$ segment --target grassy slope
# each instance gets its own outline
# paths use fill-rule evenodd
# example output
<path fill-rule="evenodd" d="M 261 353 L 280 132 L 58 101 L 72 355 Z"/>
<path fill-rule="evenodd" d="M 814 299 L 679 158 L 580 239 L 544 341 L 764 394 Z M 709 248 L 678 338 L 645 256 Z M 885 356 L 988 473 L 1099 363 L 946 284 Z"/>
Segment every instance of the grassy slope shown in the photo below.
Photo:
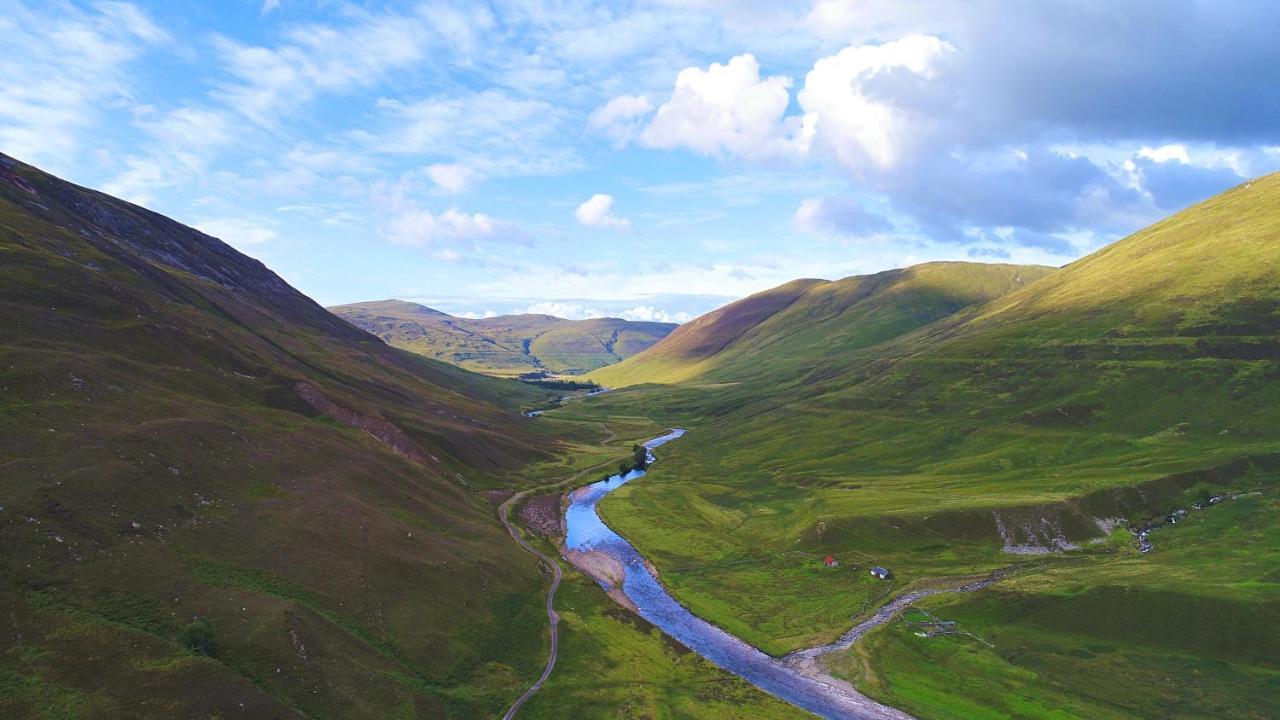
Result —
<path fill-rule="evenodd" d="M 336 306 L 330 310 L 355 325 L 380 337 L 391 345 L 479 372 L 502 375 L 511 375 L 539 370 L 558 372 L 585 372 L 616 362 L 644 350 L 668 334 L 676 326 L 668 323 L 636 322 L 613 318 L 601 318 L 573 321 L 546 315 L 517 315 L 480 319 L 457 318 L 414 303 L 390 300 Z"/>
<path fill-rule="evenodd" d="M 878 344 L 838 355 L 774 350 L 702 367 L 692 379 L 672 386 L 648 385 L 592 400 L 576 412 L 644 414 L 695 428 L 648 479 L 612 495 L 601 507 L 612 523 L 653 559 L 667 582 L 694 610 L 776 653 L 831 636 L 887 588 L 865 579 L 865 566 L 885 563 L 897 572 L 894 591 L 935 578 L 979 573 L 1026 559 L 1001 552 L 997 518 L 1018 543 L 1043 543 L 1058 535 L 1082 543 L 1102 536 L 1093 518 L 1123 516 L 1141 521 L 1185 502 L 1187 487 L 1275 486 L 1269 458 L 1280 448 L 1280 177 L 1270 175 L 1211 199 L 1017 291 Z M 1252 658 L 1242 672 L 1238 701 L 1266 692 L 1270 665 Z M 1136 664 L 1178 626 L 1160 621 L 1145 624 L 1130 659 Z M 1268 613 L 1277 595 L 1272 581 L 1240 611 Z M 628 372 L 662 350 L 662 345 L 597 376 Z M 1103 568 L 1088 581 L 1104 597 L 1114 581 Z M 825 572 L 815 562 L 829 552 L 846 562 L 840 571 Z M 671 382 L 667 366 L 626 380 Z M 1272 658 L 1280 655 L 1272 636 L 1257 637 Z M 1115 611 L 1128 618 L 1141 608 L 1122 604 Z M 1239 572 L 1261 576 L 1265 568 L 1249 564 Z"/>
<path fill-rule="evenodd" d="M 1154 533 L 1157 551 L 1142 557 L 1124 542 L 1083 562 L 1063 566 L 1043 575 L 1024 575 L 978 596 L 936 596 L 922 604 L 940 617 L 957 621 L 961 629 L 974 633 L 994 647 L 964 637 L 920 638 L 902 621 L 873 632 L 862 651 L 837 658 L 832 669 L 887 702 L 927 718 L 1115 718 L 1132 717 L 1264 719 L 1280 715 L 1280 666 L 1275 661 L 1275 649 L 1280 646 L 1280 538 L 1280 496 L 1275 493 L 1240 498 L 1192 515 L 1186 522 Z"/>
<path fill-rule="evenodd" d="M 848 354 L 879 343 L 949 315 L 962 308 L 1004 295 L 1053 271 L 1047 267 L 941 262 L 834 281 L 797 280 L 730 304 L 686 324 L 652 348 L 624 362 L 592 373 L 592 378 L 613 388 L 643 383 L 738 381 L 767 382 L 786 387 L 816 370 L 840 364 Z"/>
<path fill-rule="evenodd" d="M 0 577 L 0 611 L 5 628 L 0 645 L 0 716 L 74 718 L 213 716 L 334 717 L 474 717 L 505 706 L 515 686 L 537 675 L 545 643 L 538 571 L 503 532 L 473 489 L 508 482 L 511 471 L 547 459 L 545 430 L 518 415 L 518 408 L 542 401 L 542 393 L 398 351 L 334 318 L 251 259 L 214 240 L 143 209 L 79 188 L 5 159 L 0 171 L 0 368 Z M 305 381 L 342 409 L 393 423 L 418 453 L 415 461 L 394 453 L 369 434 L 315 411 L 294 388 Z M 215 642 L 211 657 L 188 651 L 179 640 L 197 617 L 210 624 Z"/>

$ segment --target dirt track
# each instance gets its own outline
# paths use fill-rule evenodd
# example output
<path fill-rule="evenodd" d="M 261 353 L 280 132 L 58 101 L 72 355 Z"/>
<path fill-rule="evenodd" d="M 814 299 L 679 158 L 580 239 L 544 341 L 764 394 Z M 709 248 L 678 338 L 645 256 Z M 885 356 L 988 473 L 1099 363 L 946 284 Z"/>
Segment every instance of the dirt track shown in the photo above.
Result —
<path fill-rule="evenodd" d="M 550 628 L 551 648 L 547 663 L 539 679 L 518 698 L 503 716 L 503 720 L 511 720 L 527 700 L 543 686 L 553 670 L 558 656 L 558 616 L 554 609 L 554 599 L 563 575 L 561 568 L 556 562 L 530 545 L 509 519 L 511 509 L 532 494 L 559 490 L 565 486 L 578 481 L 589 474 L 599 472 L 600 465 L 579 472 L 570 477 L 552 484 L 527 489 L 510 496 L 498 506 L 498 517 L 513 539 L 526 551 L 533 555 L 552 572 L 552 582 L 547 594 L 546 609 Z M 612 442 L 617 435 L 605 425 L 600 423 L 608 435 L 606 442 Z M 559 495 L 557 494 L 556 506 L 557 522 L 559 515 Z"/>
<path fill-rule="evenodd" d="M 551 647 L 547 663 L 539 679 L 521 695 L 503 716 L 503 720 L 511 720 L 522 706 L 547 680 L 554 668 L 558 655 L 558 617 L 554 609 L 554 597 L 562 578 L 562 571 L 557 563 L 530 545 L 509 520 L 510 508 L 530 491 L 525 491 L 511 497 L 499 507 L 498 513 L 501 521 L 513 538 L 520 546 L 540 560 L 552 573 L 552 582 L 547 595 L 546 609 L 550 627 Z"/>

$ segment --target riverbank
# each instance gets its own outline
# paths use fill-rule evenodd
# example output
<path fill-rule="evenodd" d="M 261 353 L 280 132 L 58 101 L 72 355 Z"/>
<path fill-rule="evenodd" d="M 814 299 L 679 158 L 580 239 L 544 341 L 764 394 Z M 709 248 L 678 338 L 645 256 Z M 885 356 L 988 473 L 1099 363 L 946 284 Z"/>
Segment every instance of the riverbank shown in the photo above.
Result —
<path fill-rule="evenodd" d="M 859 694 L 851 685 L 833 679 L 827 681 L 801 672 L 784 661 L 770 656 L 693 614 L 666 591 L 642 556 L 623 538 L 604 524 L 596 511 L 598 501 L 619 487 L 646 474 L 644 470 L 634 470 L 624 475 L 614 476 L 574 491 L 565 514 L 566 537 L 565 554 L 580 560 L 591 558 L 590 562 L 582 564 L 585 572 L 598 571 L 593 576 L 608 593 L 621 591 L 640 616 L 685 646 L 717 665 L 780 699 L 825 718 L 850 718 L 860 720 L 910 720 L 911 716 Z M 684 434 L 678 430 L 644 444 L 651 450 Z"/>
<path fill-rule="evenodd" d="M 557 639 L 557 653 L 553 671 L 535 692 L 525 694 L 515 720 L 558 720 L 564 717 L 609 717 L 623 707 L 636 717 L 677 717 L 690 720 L 722 720 L 727 717 L 750 717 L 760 720 L 795 720 L 796 709 L 711 664 L 666 635 L 653 632 L 653 626 L 619 600 L 627 599 L 618 590 L 612 599 L 601 592 L 598 583 L 560 558 L 563 530 L 547 537 L 522 522 L 523 504 L 553 494 L 562 496 L 592 477 L 601 478 L 634 444 L 652 436 L 651 427 L 626 422 L 601 424 L 590 440 L 579 443 L 577 459 L 558 481 L 529 488 L 518 498 L 509 492 L 489 497 L 496 510 L 505 503 L 509 520 L 533 547 L 561 566 L 563 575 L 554 595 Z M 542 619 L 545 634 L 550 623 L 549 617 Z M 558 424 L 565 421 L 555 418 L 545 421 Z M 562 514 L 556 506 L 557 525 Z M 548 648 L 545 639 L 539 654 Z"/>

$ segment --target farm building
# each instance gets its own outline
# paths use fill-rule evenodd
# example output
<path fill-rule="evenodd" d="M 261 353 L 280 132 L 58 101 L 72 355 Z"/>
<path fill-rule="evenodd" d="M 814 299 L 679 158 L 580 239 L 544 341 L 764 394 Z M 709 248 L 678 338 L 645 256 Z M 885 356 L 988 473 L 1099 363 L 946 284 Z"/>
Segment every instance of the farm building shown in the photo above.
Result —
<path fill-rule="evenodd" d="M 837 567 L 839 563 L 835 560 L 833 556 L 827 556 L 823 562 L 826 567 Z"/>
<path fill-rule="evenodd" d="M 875 577 L 882 580 L 890 579 L 892 576 L 891 572 L 886 568 L 879 566 L 875 566 L 870 569 L 870 574 Z"/>

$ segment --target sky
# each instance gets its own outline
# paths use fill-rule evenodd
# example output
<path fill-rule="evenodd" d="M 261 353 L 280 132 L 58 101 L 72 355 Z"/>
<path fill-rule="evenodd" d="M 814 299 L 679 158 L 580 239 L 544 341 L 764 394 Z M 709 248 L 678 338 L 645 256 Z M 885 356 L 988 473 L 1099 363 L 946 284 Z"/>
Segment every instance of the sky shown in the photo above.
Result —
<path fill-rule="evenodd" d="M 1201 199 L 1280 166 L 1280 2 L 918 2 L 701 0 L 360 3 L 325 0 L 228 0 L 174 3 L 0 0 L 0 151 L 68 179 L 134 201 L 226 240 L 325 305 L 395 297 L 470 316 L 528 312 L 682 322 L 733 299 L 800 277 L 838 278 L 933 260 L 1064 264 Z"/>

